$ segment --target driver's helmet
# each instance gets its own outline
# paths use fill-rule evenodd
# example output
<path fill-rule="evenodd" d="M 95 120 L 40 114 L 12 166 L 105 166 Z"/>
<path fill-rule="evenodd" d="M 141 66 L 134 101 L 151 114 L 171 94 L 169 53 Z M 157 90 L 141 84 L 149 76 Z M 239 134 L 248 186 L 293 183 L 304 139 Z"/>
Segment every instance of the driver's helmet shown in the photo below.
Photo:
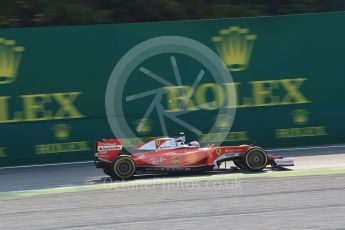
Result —
<path fill-rule="evenodd" d="M 184 132 L 179 132 L 174 138 L 175 142 L 177 147 L 183 147 L 185 144 L 185 137 Z"/>

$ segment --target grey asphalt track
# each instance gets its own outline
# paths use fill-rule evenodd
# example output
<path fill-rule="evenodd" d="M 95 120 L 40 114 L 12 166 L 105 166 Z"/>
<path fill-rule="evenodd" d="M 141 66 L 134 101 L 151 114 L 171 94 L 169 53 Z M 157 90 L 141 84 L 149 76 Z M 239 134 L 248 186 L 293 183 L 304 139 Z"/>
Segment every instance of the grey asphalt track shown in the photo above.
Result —
<path fill-rule="evenodd" d="M 345 175 L 328 175 L 288 178 L 259 178 L 234 181 L 183 183 L 171 186 L 163 185 L 148 186 L 132 189 L 115 189 L 76 193 L 71 193 L 6 199 L 0 201 L 0 229 L 33 229 L 37 230 L 76 229 L 216 229 L 344 229 L 345 223 L 344 215 L 345 211 Z"/>
<path fill-rule="evenodd" d="M 345 229 L 345 174 L 332 175 L 268 178 L 237 179 L 234 177 L 228 180 L 217 181 L 189 182 L 141 185 L 132 187 L 58 194 L 24 197 L 0 198 L 0 229 L 45 229 L 49 230 L 62 229 L 200 229 Z M 10 169 L 0 169 L 0 192 L 102 183 L 104 178 L 102 171 L 93 168 L 92 164 L 88 163 L 65 165 Z M 285 150 L 276 150 L 284 156 L 319 155 L 323 159 L 344 160 L 345 147 Z M 318 162 L 318 158 L 314 156 L 314 162 Z M 305 157 L 300 158 L 306 162 Z"/>

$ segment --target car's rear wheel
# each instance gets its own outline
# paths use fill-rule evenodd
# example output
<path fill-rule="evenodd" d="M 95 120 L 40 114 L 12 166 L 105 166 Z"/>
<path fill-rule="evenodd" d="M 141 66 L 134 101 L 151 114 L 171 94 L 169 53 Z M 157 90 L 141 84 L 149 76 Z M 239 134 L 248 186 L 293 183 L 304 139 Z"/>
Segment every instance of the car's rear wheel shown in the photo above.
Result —
<path fill-rule="evenodd" d="M 130 179 L 135 174 L 136 168 L 134 160 L 128 156 L 119 156 L 113 161 L 112 166 L 112 172 L 110 176 L 114 179 Z"/>
<path fill-rule="evenodd" d="M 241 159 L 234 159 L 233 162 L 237 168 L 238 167 L 240 169 L 248 169 L 248 168 L 243 158 L 239 158 Z"/>
<path fill-rule="evenodd" d="M 263 149 L 255 147 L 255 148 L 250 149 L 245 155 L 245 158 L 244 158 L 247 168 L 252 171 L 260 171 L 264 169 L 266 167 L 268 159 L 267 154 Z"/>

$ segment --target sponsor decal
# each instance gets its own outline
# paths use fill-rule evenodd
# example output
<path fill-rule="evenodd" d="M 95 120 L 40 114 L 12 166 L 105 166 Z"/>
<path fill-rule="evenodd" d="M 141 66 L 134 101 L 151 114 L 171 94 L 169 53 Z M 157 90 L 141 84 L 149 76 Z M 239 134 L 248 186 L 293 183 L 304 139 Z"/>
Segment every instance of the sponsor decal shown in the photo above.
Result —
<path fill-rule="evenodd" d="M 179 162 L 179 158 L 177 157 L 172 157 L 172 164 L 177 165 Z"/>
<path fill-rule="evenodd" d="M 108 153 L 106 152 L 98 152 L 98 158 L 103 159 L 103 160 L 108 158 Z"/>
<path fill-rule="evenodd" d="M 219 30 L 219 35 L 212 37 L 212 41 L 213 41 L 216 47 L 218 53 L 230 71 L 240 71 L 244 70 L 248 68 L 253 47 L 254 43 L 257 38 L 257 35 L 251 34 L 247 28 L 242 28 L 238 26 L 231 26 L 231 27 L 224 29 Z"/>
<path fill-rule="evenodd" d="M 168 112 L 176 112 L 201 110 L 217 110 L 223 107 L 229 109 L 234 107 L 238 108 L 242 108 L 268 106 L 275 106 L 299 104 L 306 104 L 311 102 L 303 93 L 301 89 L 307 78 L 293 78 L 289 79 L 267 80 L 255 81 L 251 81 L 247 83 L 236 82 L 230 83 L 225 83 L 220 85 L 215 83 L 210 83 L 202 84 L 194 89 L 187 85 L 181 86 L 170 86 L 166 87 L 167 92 L 166 96 L 169 103 L 166 110 Z M 219 126 L 223 129 L 230 125 L 233 119 L 231 115 L 224 114 L 217 117 L 215 125 Z M 215 103 L 210 106 L 206 103 L 207 93 L 209 91 L 213 92 Z M 230 95 L 234 87 L 236 88 L 237 98 L 237 104 L 233 104 Z M 182 97 L 179 92 L 183 91 L 182 92 L 189 97 Z M 243 92 L 251 92 L 251 95 L 242 95 Z"/>
<path fill-rule="evenodd" d="M 59 125 L 55 125 L 52 129 L 54 133 L 55 138 L 59 140 L 69 139 L 68 138 L 70 137 L 71 127 L 69 125 L 65 124 L 57 124 Z"/>
<path fill-rule="evenodd" d="M 309 111 L 308 111 L 304 109 L 300 109 L 293 111 L 291 114 L 293 118 L 294 123 L 297 124 L 302 125 L 308 123 L 309 117 Z"/>
<path fill-rule="evenodd" d="M 165 161 L 166 161 L 166 158 L 162 156 L 158 158 L 151 158 L 150 160 L 153 165 L 156 165 Z"/>
<path fill-rule="evenodd" d="M 282 165 L 280 166 L 289 165 L 294 165 L 294 160 L 290 158 L 285 158 L 281 159 L 276 159 L 274 160 L 277 165 Z"/>
<path fill-rule="evenodd" d="M 76 119 L 86 117 L 80 111 L 74 103 L 78 97 L 83 93 L 79 92 L 65 92 L 63 93 L 37 94 L 29 95 L 20 95 L 19 98 L 13 98 L 9 96 L 0 96 L 0 124 L 3 123 L 31 122 L 34 121 L 55 120 L 66 119 Z M 12 111 L 10 105 L 15 105 L 17 104 L 21 106 L 21 110 L 16 110 Z"/>
<path fill-rule="evenodd" d="M 216 149 L 216 151 L 217 155 L 221 155 L 222 152 L 221 149 Z"/>
<path fill-rule="evenodd" d="M 190 153 L 192 154 L 188 154 L 185 158 L 185 160 L 188 164 L 192 164 L 198 161 L 199 159 L 199 157 L 197 153 Z"/>
<path fill-rule="evenodd" d="M 25 48 L 21 46 L 16 45 L 16 41 L 14 40 L 8 40 L 4 38 L 0 37 L 0 84 L 7 84 L 12 82 L 15 81 L 21 60 L 22 53 L 24 52 Z"/>
<path fill-rule="evenodd" d="M 304 137 L 323 136 L 327 135 L 326 127 L 324 126 L 316 126 L 314 127 L 295 128 L 277 129 L 276 130 L 276 138 L 289 138 Z"/>
<path fill-rule="evenodd" d="M 136 126 L 136 131 L 140 134 L 146 134 L 151 132 L 152 128 L 152 123 L 153 123 L 150 119 L 144 118 L 140 119 L 139 119 L 134 123 Z"/>
<path fill-rule="evenodd" d="M 327 135 L 326 126 L 308 126 L 308 123 L 310 119 L 310 112 L 307 110 L 303 109 L 299 109 L 292 112 L 291 113 L 294 124 L 299 127 L 284 128 L 280 128 L 275 130 L 276 138 L 291 138 L 304 137 L 323 136 Z"/>
<path fill-rule="evenodd" d="M 110 144 L 108 145 L 97 146 L 97 150 L 100 151 L 109 151 L 122 150 L 122 145 Z"/>
<path fill-rule="evenodd" d="M 224 152 L 227 153 L 239 153 L 243 152 L 244 148 L 242 147 L 232 147 L 225 149 Z"/>
<path fill-rule="evenodd" d="M 35 145 L 35 150 L 36 154 L 48 154 L 57 153 L 72 152 L 87 151 L 91 151 L 91 149 L 89 141 L 81 141 L 77 142 L 57 143 L 47 144 L 43 144 Z"/>
<path fill-rule="evenodd" d="M 231 123 L 232 117 L 227 115 L 222 115 L 215 117 L 215 124 L 217 128 L 221 129 L 225 129 L 229 127 Z"/>
<path fill-rule="evenodd" d="M 69 140 L 67 143 L 66 140 L 70 138 L 71 132 L 71 126 L 70 126 L 66 124 L 59 124 L 54 126 L 51 128 L 54 138 L 60 143 L 51 143 L 39 144 L 35 145 L 35 153 L 38 154 L 50 154 L 57 153 L 74 152 L 87 151 L 91 151 L 90 142 L 86 140 L 82 141 L 73 141 Z"/>

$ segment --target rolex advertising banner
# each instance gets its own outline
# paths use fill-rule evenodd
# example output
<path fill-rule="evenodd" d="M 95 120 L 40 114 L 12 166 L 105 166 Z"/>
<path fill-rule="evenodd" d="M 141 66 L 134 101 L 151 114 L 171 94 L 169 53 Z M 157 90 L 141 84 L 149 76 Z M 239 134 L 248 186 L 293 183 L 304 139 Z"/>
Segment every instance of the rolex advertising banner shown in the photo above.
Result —
<path fill-rule="evenodd" d="M 126 149 L 132 147 L 151 137 L 173 135 L 179 131 L 185 131 L 187 141 L 198 140 L 203 146 L 209 143 L 222 144 L 255 144 L 267 148 L 332 144 L 345 142 L 344 128 L 345 124 L 345 30 L 343 25 L 345 13 L 318 14 L 232 19 L 81 26 L 9 29 L 0 29 L 0 166 L 91 160 L 93 156 L 93 143 L 103 138 L 123 138 Z"/>

